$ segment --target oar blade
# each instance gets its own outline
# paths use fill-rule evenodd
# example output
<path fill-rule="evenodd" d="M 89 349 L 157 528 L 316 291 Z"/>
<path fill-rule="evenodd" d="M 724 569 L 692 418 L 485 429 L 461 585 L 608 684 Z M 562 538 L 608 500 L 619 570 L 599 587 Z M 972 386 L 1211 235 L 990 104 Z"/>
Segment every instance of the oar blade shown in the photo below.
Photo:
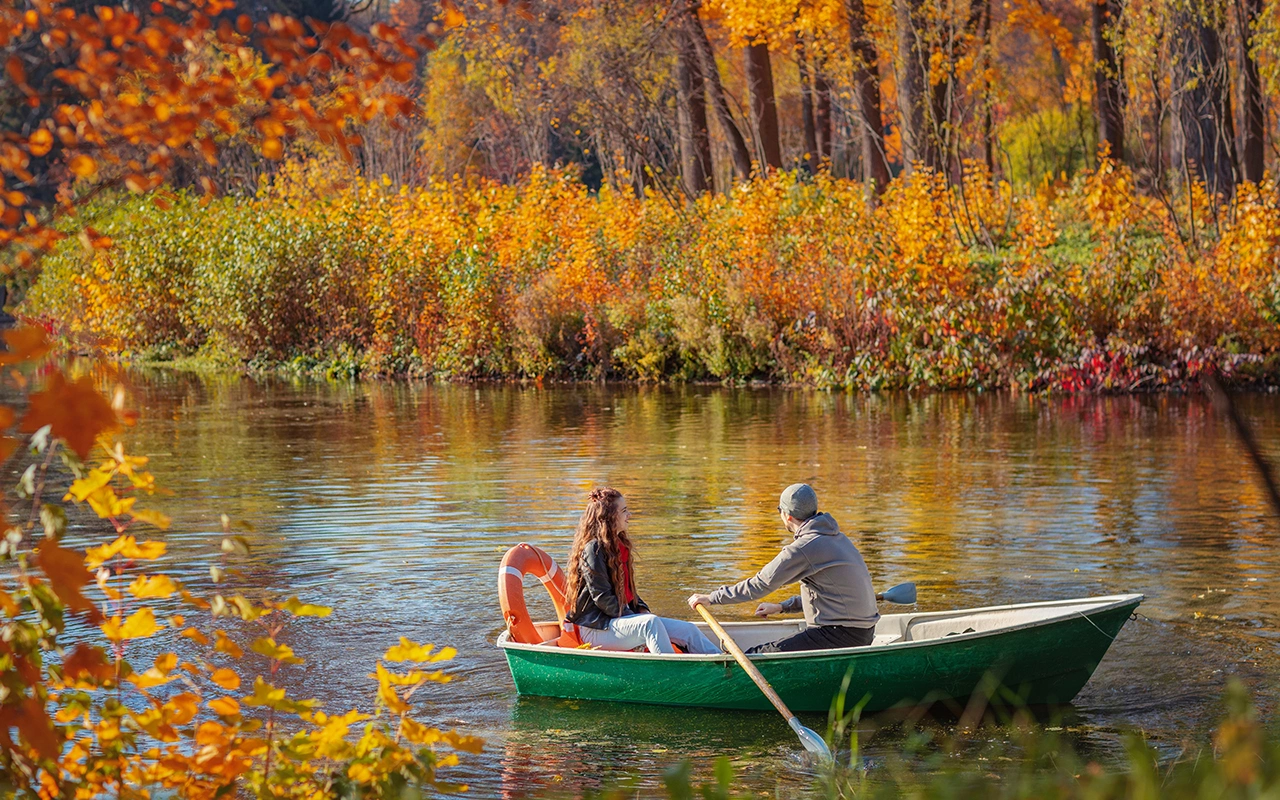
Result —
<path fill-rule="evenodd" d="M 807 751 L 823 761 L 833 761 L 833 757 L 824 739 L 814 731 L 800 724 L 796 717 L 791 717 L 788 721 Z"/>
<path fill-rule="evenodd" d="M 904 583 L 892 587 L 883 592 L 883 599 L 894 604 L 907 605 L 916 603 L 917 597 L 917 591 L 914 583 Z"/>

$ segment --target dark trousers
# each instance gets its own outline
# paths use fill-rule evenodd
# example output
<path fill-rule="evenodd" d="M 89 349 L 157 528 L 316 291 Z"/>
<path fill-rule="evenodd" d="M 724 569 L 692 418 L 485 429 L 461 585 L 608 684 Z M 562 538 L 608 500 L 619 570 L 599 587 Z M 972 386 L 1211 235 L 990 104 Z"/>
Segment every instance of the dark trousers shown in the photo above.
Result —
<path fill-rule="evenodd" d="M 818 626 L 808 628 L 791 637 L 753 647 L 744 652 L 750 654 L 792 652 L 866 646 L 873 643 L 875 628 L 860 628 L 841 626 Z"/>

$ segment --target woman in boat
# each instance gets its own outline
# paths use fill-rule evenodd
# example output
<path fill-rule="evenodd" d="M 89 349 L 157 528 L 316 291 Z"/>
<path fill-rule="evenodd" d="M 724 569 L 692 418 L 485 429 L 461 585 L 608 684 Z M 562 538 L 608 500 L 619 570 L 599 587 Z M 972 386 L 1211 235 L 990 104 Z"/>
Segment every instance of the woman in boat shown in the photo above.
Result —
<path fill-rule="evenodd" d="M 568 559 L 566 600 L 572 604 L 566 613 L 565 628 L 585 643 L 604 650 L 628 651 L 644 645 L 651 653 L 671 654 L 676 652 L 673 643 L 689 653 L 713 654 L 722 652 L 693 623 L 655 616 L 636 592 L 632 544 L 628 532 L 629 513 L 625 498 L 615 488 L 603 487 L 592 490 L 587 506 L 580 518 Z"/>

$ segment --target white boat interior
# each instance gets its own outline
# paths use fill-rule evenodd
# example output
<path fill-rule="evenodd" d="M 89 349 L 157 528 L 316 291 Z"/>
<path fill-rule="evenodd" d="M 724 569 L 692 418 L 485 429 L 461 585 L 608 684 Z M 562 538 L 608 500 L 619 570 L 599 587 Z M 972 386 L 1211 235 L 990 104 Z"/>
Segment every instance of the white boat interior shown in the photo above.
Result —
<path fill-rule="evenodd" d="M 1067 617 L 1088 614 L 1141 599 L 1139 593 L 934 612 L 912 612 L 883 615 L 877 624 L 874 642 L 868 647 L 909 646 L 956 637 L 978 636 L 1046 623 Z M 743 649 L 783 638 L 805 629 L 803 618 L 773 621 L 726 622 L 722 625 Z M 527 645 L 511 642 L 506 630 L 499 636 L 498 645 L 506 647 L 554 647 L 561 630 L 556 622 L 542 622 L 535 625 L 544 642 L 540 645 Z M 703 622 L 697 624 L 713 641 L 715 637 Z M 712 658 L 716 656 L 683 656 L 689 658 Z"/>

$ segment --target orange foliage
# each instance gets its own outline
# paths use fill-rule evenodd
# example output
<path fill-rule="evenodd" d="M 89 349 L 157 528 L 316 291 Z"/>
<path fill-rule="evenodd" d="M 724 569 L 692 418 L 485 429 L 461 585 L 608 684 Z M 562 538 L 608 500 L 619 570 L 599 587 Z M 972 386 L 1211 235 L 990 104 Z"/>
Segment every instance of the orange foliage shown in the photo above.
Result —
<path fill-rule="evenodd" d="M 134 350 L 180 346 L 257 362 L 341 365 L 342 371 L 453 376 L 755 378 L 854 387 L 1056 385 L 1057 369 L 1098 348 L 1142 347 L 1143 386 L 1188 378 L 1182 365 L 1193 348 L 1226 371 L 1262 369 L 1262 359 L 1276 351 L 1277 286 L 1267 261 L 1276 251 L 1276 206 L 1263 194 L 1242 194 L 1221 236 L 1189 250 L 1162 205 L 1135 192 L 1132 175 L 1108 161 L 1077 186 L 1021 194 L 970 164 L 964 183 L 948 188 L 940 177 L 923 173 L 892 185 L 879 208 L 867 209 L 862 185 L 821 174 L 807 179 L 785 172 L 742 185 L 730 196 L 706 196 L 688 209 L 606 188 L 593 196 L 571 173 L 536 169 L 521 186 L 462 180 L 409 191 L 358 179 L 335 182 L 335 170 L 322 162 L 294 164 L 253 201 L 220 201 L 201 208 L 180 197 L 168 212 L 143 204 L 101 224 L 120 243 L 110 252 L 60 248 L 23 309 L 70 334 Z M 234 251 L 216 244 L 235 238 Z"/>

